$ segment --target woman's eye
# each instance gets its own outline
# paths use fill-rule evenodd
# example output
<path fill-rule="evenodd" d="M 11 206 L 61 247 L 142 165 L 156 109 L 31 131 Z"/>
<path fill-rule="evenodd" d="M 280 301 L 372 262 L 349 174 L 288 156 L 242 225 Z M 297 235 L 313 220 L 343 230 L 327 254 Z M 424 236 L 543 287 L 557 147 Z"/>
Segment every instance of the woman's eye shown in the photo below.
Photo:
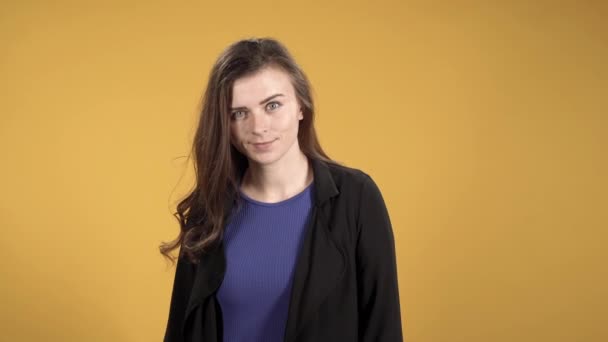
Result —
<path fill-rule="evenodd" d="M 267 108 L 271 110 L 273 110 L 278 108 L 282 105 L 278 102 L 275 101 L 268 103 Z"/>
<path fill-rule="evenodd" d="M 233 119 L 237 119 L 237 120 L 242 118 L 243 116 L 244 118 L 245 112 L 243 111 L 236 111 L 232 113 L 232 117 Z"/>

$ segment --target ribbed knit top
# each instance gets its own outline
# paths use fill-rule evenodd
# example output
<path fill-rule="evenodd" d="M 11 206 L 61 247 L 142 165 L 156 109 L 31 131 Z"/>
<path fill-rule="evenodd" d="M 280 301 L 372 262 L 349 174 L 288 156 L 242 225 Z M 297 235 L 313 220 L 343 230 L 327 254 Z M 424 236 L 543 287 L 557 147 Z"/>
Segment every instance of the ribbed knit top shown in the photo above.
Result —
<path fill-rule="evenodd" d="M 291 198 L 275 203 L 265 203 L 250 198 L 241 192 L 241 210 L 234 210 L 224 233 L 224 243 L 227 263 L 225 276 L 217 294 L 222 313 L 224 342 L 262 342 L 282 342 L 284 334 L 296 260 L 310 219 L 313 200 L 313 187 L 312 182 L 306 189 Z"/>

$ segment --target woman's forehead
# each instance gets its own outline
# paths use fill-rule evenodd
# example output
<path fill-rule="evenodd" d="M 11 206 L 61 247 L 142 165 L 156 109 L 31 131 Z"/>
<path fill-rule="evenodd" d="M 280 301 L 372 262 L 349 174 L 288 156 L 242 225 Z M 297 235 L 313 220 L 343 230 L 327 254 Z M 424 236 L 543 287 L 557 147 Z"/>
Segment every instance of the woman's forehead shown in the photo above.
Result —
<path fill-rule="evenodd" d="M 258 71 L 253 74 L 239 78 L 234 82 L 232 94 L 232 107 L 236 107 L 258 105 L 259 102 L 275 94 L 282 94 L 288 98 L 293 96 L 294 92 L 290 76 L 282 70 L 274 67 L 268 67 Z"/>

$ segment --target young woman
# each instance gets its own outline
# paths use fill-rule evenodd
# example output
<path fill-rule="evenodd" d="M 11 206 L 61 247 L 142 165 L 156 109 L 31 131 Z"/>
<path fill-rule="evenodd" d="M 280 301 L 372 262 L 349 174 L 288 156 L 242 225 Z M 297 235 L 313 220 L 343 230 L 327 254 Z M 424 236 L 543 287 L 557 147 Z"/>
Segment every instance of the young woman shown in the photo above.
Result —
<path fill-rule="evenodd" d="M 335 163 L 322 150 L 313 125 L 314 109 L 309 82 L 286 48 L 273 38 L 241 40 L 228 47 L 220 56 L 211 70 L 192 150 L 197 175 L 195 188 L 176 208 L 181 229 L 176 240 L 161 245 L 161 252 L 171 259 L 170 252 L 180 247 L 164 342 L 190 341 L 265 341 L 315 341 L 403 341 L 394 240 L 391 224 L 383 198 L 376 184 L 365 172 Z"/>

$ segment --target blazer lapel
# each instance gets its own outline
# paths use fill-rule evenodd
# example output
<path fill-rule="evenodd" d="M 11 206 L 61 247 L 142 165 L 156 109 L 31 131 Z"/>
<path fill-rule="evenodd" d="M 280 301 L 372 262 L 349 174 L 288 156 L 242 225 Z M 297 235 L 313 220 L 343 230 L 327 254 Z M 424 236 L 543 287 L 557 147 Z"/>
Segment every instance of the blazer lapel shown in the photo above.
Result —
<path fill-rule="evenodd" d="M 344 253 L 338 246 L 331 236 L 331 227 L 329 221 L 331 210 L 331 203 L 329 199 L 339 193 L 327 166 L 321 161 L 313 160 L 313 165 L 315 188 L 315 201 L 309 226 L 297 259 L 289 307 L 284 341 L 288 342 L 294 340 L 302 326 L 315 315 L 317 309 L 342 277 L 346 267 L 346 259 Z"/>
<path fill-rule="evenodd" d="M 206 297 L 218 288 L 222 279 L 225 267 L 225 260 L 223 256 L 223 244 L 221 241 L 213 250 L 203 256 L 198 264 L 192 290 L 187 307 L 187 314 L 195 306 L 201 302 Z"/>
<path fill-rule="evenodd" d="M 188 320 L 189 315 L 193 312 L 195 308 L 199 305 L 211 294 L 219 288 L 224 276 L 226 268 L 226 259 L 223 238 L 211 249 L 202 256 L 196 268 L 196 272 L 191 293 L 188 302 L 185 317 L 182 323 L 182 333 L 184 332 L 185 324 Z M 224 204 L 224 222 L 227 223 L 233 206 L 233 200 L 228 198 Z"/>

